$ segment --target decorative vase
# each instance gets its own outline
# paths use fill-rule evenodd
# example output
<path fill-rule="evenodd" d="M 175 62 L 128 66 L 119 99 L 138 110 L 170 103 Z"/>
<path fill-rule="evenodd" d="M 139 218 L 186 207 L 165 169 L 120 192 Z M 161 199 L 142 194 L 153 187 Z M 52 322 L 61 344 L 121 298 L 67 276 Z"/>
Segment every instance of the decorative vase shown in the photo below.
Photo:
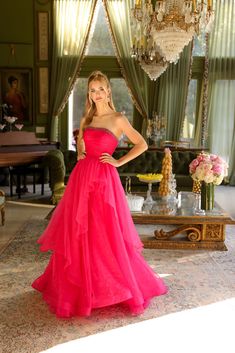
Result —
<path fill-rule="evenodd" d="M 212 210 L 214 207 L 214 184 L 212 183 L 208 183 L 202 182 L 201 185 L 201 209 L 206 210 Z"/>

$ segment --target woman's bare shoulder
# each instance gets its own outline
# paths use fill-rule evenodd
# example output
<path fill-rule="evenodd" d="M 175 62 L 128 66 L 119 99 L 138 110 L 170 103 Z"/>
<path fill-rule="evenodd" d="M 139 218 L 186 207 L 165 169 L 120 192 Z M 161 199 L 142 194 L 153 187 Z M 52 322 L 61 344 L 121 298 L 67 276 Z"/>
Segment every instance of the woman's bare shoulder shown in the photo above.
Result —
<path fill-rule="evenodd" d="M 114 116 L 114 117 L 117 121 L 121 121 L 127 119 L 124 113 L 122 112 L 116 112 Z"/>
<path fill-rule="evenodd" d="M 128 121 L 128 120 L 124 113 L 120 112 L 117 112 L 116 116 L 115 117 L 116 123 L 117 125 L 121 125 L 127 123 Z"/>

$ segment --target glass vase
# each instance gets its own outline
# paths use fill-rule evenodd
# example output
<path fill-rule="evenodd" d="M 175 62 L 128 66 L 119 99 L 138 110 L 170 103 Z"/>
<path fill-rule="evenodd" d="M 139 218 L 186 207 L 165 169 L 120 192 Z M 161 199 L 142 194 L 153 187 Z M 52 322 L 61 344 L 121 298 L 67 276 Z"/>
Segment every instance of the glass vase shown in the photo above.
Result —
<path fill-rule="evenodd" d="M 208 183 L 202 182 L 201 185 L 201 209 L 206 210 L 212 210 L 214 207 L 214 184 L 212 183 Z"/>

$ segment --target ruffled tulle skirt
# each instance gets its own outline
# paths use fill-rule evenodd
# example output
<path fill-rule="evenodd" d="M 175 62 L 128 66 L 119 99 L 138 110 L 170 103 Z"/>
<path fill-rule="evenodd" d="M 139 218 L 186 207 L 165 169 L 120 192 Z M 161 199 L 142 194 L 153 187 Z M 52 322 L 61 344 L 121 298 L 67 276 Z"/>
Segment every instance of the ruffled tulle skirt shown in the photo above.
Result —
<path fill-rule="evenodd" d="M 52 218 L 48 226 L 38 241 L 41 245 L 40 251 L 53 251 L 50 260 L 43 274 L 33 282 L 32 287 L 43 293 L 43 298 L 49 305 L 51 309 L 58 317 L 89 316 L 93 308 L 98 308 L 120 303 L 127 305 L 131 313 L 136 314 L 143 312 L 152 297 L 164 294 L 167 290 L 162 280 L 148 265 L 141 254 L 142 245 L 133 223 L 122 186 L 116 168 L 109 165 L 100 163 L 98 159 L 88 157 L 83 160 L 79 161 L 71 174 L 64 196 L 55 210 Z"/>

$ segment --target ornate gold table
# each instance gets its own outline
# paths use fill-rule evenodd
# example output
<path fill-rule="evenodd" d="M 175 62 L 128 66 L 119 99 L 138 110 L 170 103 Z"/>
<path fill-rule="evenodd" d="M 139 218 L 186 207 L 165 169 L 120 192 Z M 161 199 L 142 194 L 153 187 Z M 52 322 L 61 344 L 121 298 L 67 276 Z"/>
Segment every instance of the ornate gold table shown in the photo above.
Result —
<path fill-rule="evenodd" d="M 154 231 L 154 235 L 140 235 L 140 236 L 145 248 L 172 249 L 199 249 L 222 250 L 227 250 L 225 243 L 225 230 L 227 224 L 235 224 L 235 221 L 223 210 L 217 205 L 217 204 L 212 212 L 208 212 L 204 215 L 194 215 L 192 211 L 190 215 L 187 209 L 187 214 L 183 214 L 182 210 L 177 209 L 176 214 L 174 215 L 162 215 L 158 214 L 141 212 L 137 213 L 132 213 L 133 222 L 137 224 L 160 225 Z M 165 228 L 169 228 L 169 224 L 171 226 L 170 230 Z"/>

